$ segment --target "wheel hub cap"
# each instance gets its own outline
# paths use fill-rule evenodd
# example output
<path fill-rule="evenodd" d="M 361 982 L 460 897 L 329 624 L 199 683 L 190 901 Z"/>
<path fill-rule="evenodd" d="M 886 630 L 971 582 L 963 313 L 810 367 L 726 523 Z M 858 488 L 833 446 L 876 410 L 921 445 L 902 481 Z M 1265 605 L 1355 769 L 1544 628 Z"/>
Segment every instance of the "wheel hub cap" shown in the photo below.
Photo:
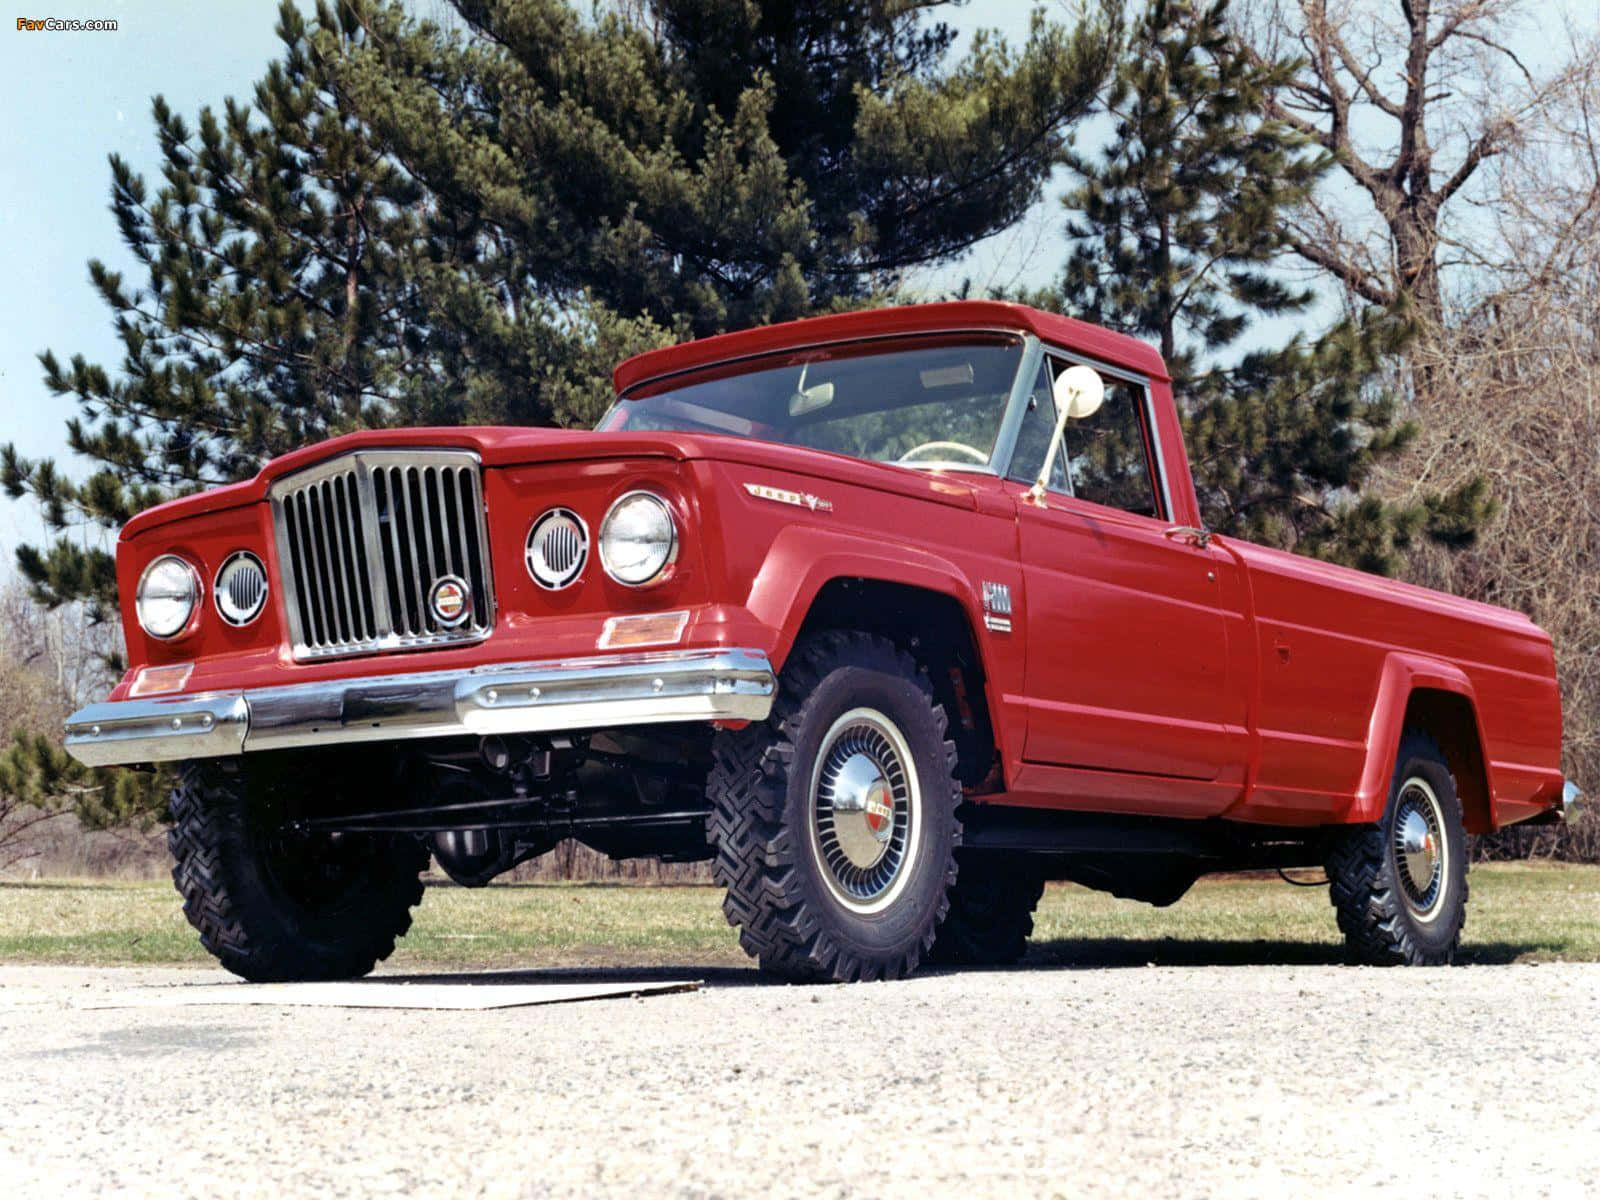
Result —
<path fill-rule="evenodd" d="M 917 792 L 909 767 L 909 750 L 894 724 L 876 710 L 859 709 L 843 715 L 822 739 L 813 786 L 813 837 L 829 888 L 848 906 L 868 910 L 888 901 L 907 864 Z"/>
<path fill-rule="evenodd" d="M 893 794 L 882 766 L 869 753 L 857 752 L 849 755 L 831 771 L 824 769 L 823 785 L 833 810 L 833 827 L 840 849 L 847 860 L 856 868 L 871 868 L 883 858 L 892 836 L 894 820 Z"/>
<path fill-rule="evenodd" d="M 1401 794 L 1395 816 L 1393 837 L 1396 866 L 1407 899 L 1416 910 L 1426 915 L 1439 903 L 1443 889 L 1444 860 L 1443 847 L 1442 817 L 1437 801 L 1430 790 L 1418 780 L 1409 781 Z"/>

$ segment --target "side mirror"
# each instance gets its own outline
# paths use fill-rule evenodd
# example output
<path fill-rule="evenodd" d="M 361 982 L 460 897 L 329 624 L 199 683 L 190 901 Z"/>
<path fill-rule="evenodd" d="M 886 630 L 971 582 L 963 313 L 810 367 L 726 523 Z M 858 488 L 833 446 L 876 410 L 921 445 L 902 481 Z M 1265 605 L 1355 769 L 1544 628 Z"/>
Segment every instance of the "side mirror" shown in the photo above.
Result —
<path fill-rule="evenodd" d="M 1058 431 L 1066 418 L 1081 419 L 1091 416 L 1100 408 L 1104 400 L 1105 388 L 1102 379 L 1094 369 L 1085 365 L 1075 365 L 1062 372 L 1054 381 L 1053 396 L 1058 415 Z"/>
<path fill-rule="evenodd" d="M 1049 472 L 1063 442 L 1065 426 L 1068 419 L 1083 419 L 1092 415 L 1102 406 L 1105 394 L 1104 382 L 1093 368 L 1080 364 L 1068 368 L 1058 375 L 1053 386 L 1053 397 L 1057 413 L 1057 421 L 1038 478 L 1028 494 L 1037 503 L 1042 502 L 1047 490 Z"/>

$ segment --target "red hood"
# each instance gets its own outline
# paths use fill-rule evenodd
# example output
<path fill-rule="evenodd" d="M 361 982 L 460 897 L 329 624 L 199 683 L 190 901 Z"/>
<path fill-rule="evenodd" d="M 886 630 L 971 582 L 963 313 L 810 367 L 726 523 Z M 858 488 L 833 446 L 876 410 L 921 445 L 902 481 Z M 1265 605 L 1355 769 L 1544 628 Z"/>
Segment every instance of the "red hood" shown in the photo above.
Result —
<path fill-rule="evenodd" d="M 232 509 L 263 501 L 272 482 L 324 460 L 362 449 L 408 447 L 472 449 L 489 468 L 537 463 L 603 459 L 671 458 L 675 460 L 714 459 L 800 473 L 892 491 L 969 508 L 976 506 L 974 486 L 983 476 L 939 475 L 822 452 L 725 435 L 671 432 L 607 432 L 527 427 L 467 426 L 361 431 L 314 444 L 272 460 L 252 479 L 179 498 L 136 514 L 121 530 L 125 540 L 183 518 Z"/>

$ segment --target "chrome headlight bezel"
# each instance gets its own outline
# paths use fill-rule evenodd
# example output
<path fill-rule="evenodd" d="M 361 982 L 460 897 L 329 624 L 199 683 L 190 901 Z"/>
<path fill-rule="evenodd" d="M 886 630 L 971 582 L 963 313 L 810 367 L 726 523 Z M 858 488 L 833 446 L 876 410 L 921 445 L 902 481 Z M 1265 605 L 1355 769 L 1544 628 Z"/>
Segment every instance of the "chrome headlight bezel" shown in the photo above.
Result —
<path fill-rule="evenodd" d="M 574 510 L 561 506 L 547 509 L 531 523 L 524 545 L 524 564 L 531 579 L 540 587 L 549 591 L 561 591 L 579 582 L 588 563 L 591 541 L 588 525 Z M 559 528 L 566 533 L 566 543 L 561 549 L 566 561 L 558 565 L 550 561 L 551 546 L 547 540 L 552 528 Z"/>
<path fill-rule="evenodd" d="M 201 603 L 203 585 L 198 570 L 185 559 L 175 554 L 163 554 L 152 560 L 141 574 L 135 593 L 135 615 L 140 628 L 149 636 L 165 642 L 180 637 L 192 627 Z M 178 602 L 182 605 L 182 621 L 156 621 L 148 613 L 148 607 L 154 604 Z"/>
<path fill-rule="evenodd" d="M 257 620 L 265 610 L 270 591 L 270 586 L 264 564 L 256 554 L 246 550 L 238 550 L 228 555 L 213 579 L 213 604 L 222 620 L 231 627 L 242 628 Z M 246 567 L 253 568 L 259 577 L 259 591 L 248 611 L 239 608 L 231 585 L 233 572 Z"/>
<path fill-rule="evenodd" d="M 680 543 L 677 519 L 669 502 L 659 494 L 647 489 L 635 489 L 620 496 L 611 504 L 601 525 L 596 543 L 602 565 L 609 578 L 627 587 L 646 587 L 664 580 L 675 562 Z M 661 535 L 653 538 L 630 537 L 625 544 L 637 547 L 647 545 L 654 547 L 645 558 L 619 560 L 618 522 L 632 512 L 645 511 L 641 506 L 652 506 L 664 525 L 659 530 Z"/>

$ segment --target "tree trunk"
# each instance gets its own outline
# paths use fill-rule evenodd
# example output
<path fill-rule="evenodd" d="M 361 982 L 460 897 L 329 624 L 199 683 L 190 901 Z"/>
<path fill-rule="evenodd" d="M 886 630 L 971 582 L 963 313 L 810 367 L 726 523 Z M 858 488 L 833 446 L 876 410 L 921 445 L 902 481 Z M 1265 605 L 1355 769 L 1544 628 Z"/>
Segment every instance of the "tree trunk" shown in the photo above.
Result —
<path fill-rule="evenodd" d="M 1410 298 L 1420 318 L 1435 326 L 1443 319 L 1443 299 L 1437 255 L 1438 238 L 1438 210 L 1426 198 L 1421 202 L 1408 202 L 1389 224 L 1395 244 L 1398 293 Z"/>

